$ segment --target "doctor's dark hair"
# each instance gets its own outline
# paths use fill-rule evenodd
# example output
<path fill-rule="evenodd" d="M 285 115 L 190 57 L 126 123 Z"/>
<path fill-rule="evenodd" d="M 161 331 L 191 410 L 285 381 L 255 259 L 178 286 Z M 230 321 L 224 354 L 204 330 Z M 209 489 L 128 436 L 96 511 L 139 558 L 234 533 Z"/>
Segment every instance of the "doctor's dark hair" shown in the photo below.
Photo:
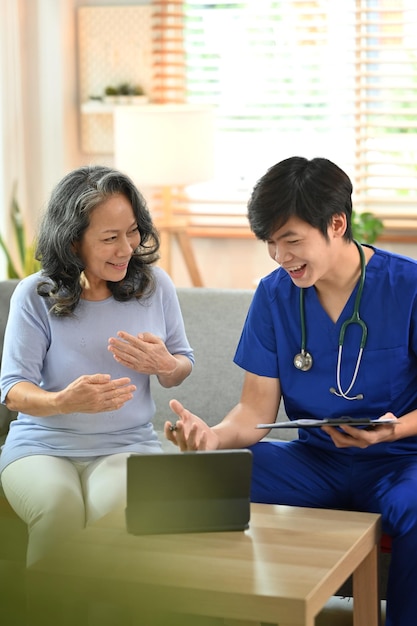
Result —
<path fill-rule="evenodd" d="M 96 207 L 116 194 L 123 194 L 131 204 L 140 234 L 140 243 L 129 262 L 126 276 L 118 282 L 106 282 L 109 289 L 116 301 L 126 301 L 134 298 L 138 299 L 152 291 L 154 287 L 151 265 L 158 259 L 159 239 L 144 198 L 128 176 L 107 166 L 93 165 L 84 166 L 70 172 L 57 184 L 53 191 L 41 221 L 37 241 L 36 257 L 41 263 L 43 279 L 38 285 L 38 295 L 52 299 L 51 312 L 57 316 L 68 316 L 72 314 L 79 302 L 82 291 L 80 278 L 84 268 L 83 264 L 76 251 L 75 243 L 80 242 L 90 222 L 90 215 Z"/>
<path fill-rule="evenodd" d="M 352 212 L 352 182 L 345 172 L 332 162 L 324 158 L 315 158 L 311 160 L 301 157 L 292 157 L 282 161 L 271 167 L 255 186 L 248 204 L 248 217 L 251 229 L 258 239 L 266 241 L 292 217 L 297 217 L 317 229 L 328 239 L 328 228 L 334 215 L 346 214 L 347 224 L 344 239 L 351 242 L 353 238 L 351 222 Z"/>

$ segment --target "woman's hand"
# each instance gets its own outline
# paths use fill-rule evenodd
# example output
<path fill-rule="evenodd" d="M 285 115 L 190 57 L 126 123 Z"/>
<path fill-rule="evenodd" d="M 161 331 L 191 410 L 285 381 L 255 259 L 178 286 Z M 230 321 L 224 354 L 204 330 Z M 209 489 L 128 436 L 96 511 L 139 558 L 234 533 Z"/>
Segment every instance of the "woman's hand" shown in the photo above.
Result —
<path fill-rule="evenodd" d="M 396 424 L 383 424 L 385 425 L 371 426 L 365 428 L 352 426 L 342 425 L 337 427 L 331 426 L 325 426 L 321 427 L 331 438 L 334 444 L 338 448 L 355 447 L 362 448 L 366 448 L 377 443 L 394 441 Z M 391 413 L 386 413 L 382 418 L 398 419 Z"/>
<path fill-rule="evenodd" d="M 219 440 L 215 432 L 200 418 L 184 408 L 182 404 L 176 400 L 171 400 L 169 404 L 174 413 L 176 413 L 178 418 L 174 425 L 169 421 L 165 422 L 164 432 L 167 439 L 175 444 L 183 451 L 210 450 L 218 449 Z"/>
<path fill-rule="evenodd" d="M 58 393 L 57 403 L 61 408 L 60 413 L 71 413 L 75 412 L 86 413 L 92 413 L 114 411 L 123 407 L 125 403 L 133 398 L 133 393 L 136 389 L 135 385 L 130 384 L 130 379 L 126 377 L 117 379 L 112 379 L 108 374 L 96 374 L 94 375 L 83 375 L 75 380 L 63 390 Z"/>
<path fill-rule="evenodd" d="M 108 343 L 108 350 L 113 353 L 114 358 L 119 363 L 136 371 L 136 372 L 151 375 L 158 375 L 162 374 L 169 375 L 173 373 L 177 366 L 177 360 L 167 349 L 163 341 L 158 337 L 149 332 L 141 333 L 135 336 L 120 330 L 117 334 L 117 338 L 111 337 Z"/>
<path fill-rule="evenodd" d="M 57 392 L 52 392 L 42 389 L 33 383 L 23 382 L 15 384 L 9 391 L 6 398 L 6 404 L 9 409 L 23 412 L 38 417 L 46 417 L 57 414 L 82 413 L 95 413 L 119 410 L 124 404 L 132 399 L 136 388 L 127 377 L 112 380 L 109 374 L 81 375 L 62 390 Z"/>
<path fill-rule="evenodd" d="M 117 362 L 139 373 L 150 375 L 156 375 L 161 385 L 167 387 L 178 385 L 189 375 L 192 369 L 191 361 L 184 355 L 180 354 L 174 355 L 170 353 L 161 339 L 151 333 L 141 333 L 135 336 L 120 330 L 116 338 L 112 337 L 109 339 L 108 348 Z"/>

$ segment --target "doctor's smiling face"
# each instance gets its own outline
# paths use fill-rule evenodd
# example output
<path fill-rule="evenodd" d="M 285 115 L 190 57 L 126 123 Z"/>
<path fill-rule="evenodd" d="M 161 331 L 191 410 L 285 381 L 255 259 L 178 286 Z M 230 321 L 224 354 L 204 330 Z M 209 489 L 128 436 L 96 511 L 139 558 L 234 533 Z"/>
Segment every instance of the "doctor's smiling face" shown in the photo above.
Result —
<path fill-rule="evenodd" d="M 343 236 L 346 226 L 346 217 L 342 214 L 333 216 L 332 222 L 328 229 L 328 238 L 326 239 L 321 231 L 297 217 L 291 217 L 282 227 L 275 231 L 267 241 L 269 255 L 289 274 L 293 282 L 299 287 L 309 287 L 321 280 L 329 279 L 337 271 L 338 259 L 340 244 L 345 243 Z"/>

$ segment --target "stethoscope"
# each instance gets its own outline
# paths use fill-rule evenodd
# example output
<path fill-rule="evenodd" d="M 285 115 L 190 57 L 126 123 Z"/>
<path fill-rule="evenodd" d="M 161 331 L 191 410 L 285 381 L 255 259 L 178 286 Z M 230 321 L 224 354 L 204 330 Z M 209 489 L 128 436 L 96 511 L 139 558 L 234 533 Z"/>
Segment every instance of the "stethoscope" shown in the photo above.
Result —
<path fill-rule="evenodd" d="M 364 321 L 360 317 L 359 310 L 365 279 L 366 269 L 365 256 L 361 245 L 356 241 L 354 241 L 360 254 L 361 272 L 358 290 L 355 300 L 353 313 L 351 317 L 344 321 L 340 330 L 338 345 L 338 355 L 336 373 L 336 379 L 337 389 L 331 387 L 330 392 L 338 397 L 342 397 L 347 400 L 363 399 L 363 394 L 359 394 L 355 396 L 348 396 L 356 380 L 358 373 L 367 337 L 367 327 Z M 356 364 L 351 382 L 347 389 L 343 391 L 341 385 L 341 370 L 343 346 L 346 329 L 351 324 L 358 324 L 362 330 L 362 335 Z M 305 317 L 304 288 L 300 288 L 300 311 L 301 333 L 301 351 L 294 358 L 294 365 L 297 369 L 305 372 L 311 369 L 313 363 L 313 359 L 311 355 L 306 349 L 306 330 Z"/>

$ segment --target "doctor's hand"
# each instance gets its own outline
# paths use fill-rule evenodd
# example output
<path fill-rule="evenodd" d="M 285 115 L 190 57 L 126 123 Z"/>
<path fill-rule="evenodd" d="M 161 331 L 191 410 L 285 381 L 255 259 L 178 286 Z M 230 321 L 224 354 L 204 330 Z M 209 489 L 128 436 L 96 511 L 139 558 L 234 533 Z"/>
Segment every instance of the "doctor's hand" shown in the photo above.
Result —
<path fill-rule="evenodd" d="M 182 404 L 176 400 L 171 400 L 169 405 L 173 412 L 177 414 L 177 419 L 174 425 L 169 421 L 165 422 L 164 432 L 167 439 L 177 445 L 182 451 L 213 450 L 218 448 L 219 441 L 215 432 L 200 418 L 184 408 Z"/>
<path fill-rule="evenodd" d="M 395 441 L 395 424 L 382 424 L 374 426 L 374 425 L 364 428 L 352 426 L 342 425 L 338 427 L 330 426 L 325 426 L 321 427 L 331 438 L 334 444 L 337 448 L 356 447 L 364 449 L 372 445 L 383 442 Z M 391 413 L 386 413 L 382 418 L 398 419 Z"/>

